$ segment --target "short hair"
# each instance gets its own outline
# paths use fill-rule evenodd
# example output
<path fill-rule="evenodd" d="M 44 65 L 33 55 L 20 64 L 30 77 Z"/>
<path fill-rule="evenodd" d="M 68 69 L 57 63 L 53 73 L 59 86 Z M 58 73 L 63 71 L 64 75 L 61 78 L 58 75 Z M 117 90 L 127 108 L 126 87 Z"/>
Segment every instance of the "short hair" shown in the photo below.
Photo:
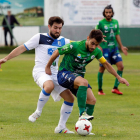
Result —
<path fill-rule="evenodd" d="M 103 34 L 101 30 L 97 29 L 93 29 L 90 33 L 89 35 L 89 39 L 95 38 L 98 43 L 102 41 L 103 37 Z"/>
<path fill-rule="evenodd" d="M 114 12 L 112 6 L 111 5 L 107 5 L 104 9 L 103 14 L 104 17 L 106 17 L 105 14 L 105 9 L 112 9 L 112 14 L 113 12 L 112 18 L 114 16 Z"/>
<path fill-rule="evenodd" d="M 55 22 L 59 24 L 63 23 L 62 24 L 63 27 L 64 23 L 63 19 L 58 16 L 52 16 L 54 17 L 50 17 L 48 21 L 48 23 L 51 27 L 54 23 Z"/>

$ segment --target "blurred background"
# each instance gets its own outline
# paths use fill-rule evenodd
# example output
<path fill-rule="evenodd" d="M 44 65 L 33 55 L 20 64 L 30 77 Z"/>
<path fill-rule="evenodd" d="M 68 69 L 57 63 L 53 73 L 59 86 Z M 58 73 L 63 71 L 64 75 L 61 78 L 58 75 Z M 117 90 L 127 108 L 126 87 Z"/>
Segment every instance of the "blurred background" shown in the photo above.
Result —
<path fill-rule="evenodd" d="M 59 16 L 63 18 L 65 22 L 64 26 L 62 30 L 62 35 L 72 40 L 82 40 L 86 38 L 91 30 L 95 27 L 99 20 L 101 20 L 103 17 L 102 13 L 104 8 L 108 5 L 111 4 L 113 8 L 115 13 L 114 18 L 119 21 L 120 29 L 120 34 L 123 45 L 129 47 L 140 47 L 140 0 L 13 0 L 0 0 L 0 19 L 1 23 L 0 30 L 0 46 L 4 46 L 4 35 L 2 27 L 2 21 L 5 14 L 6 16 L 8 9 L 15 16 L 17 20 L 22 26 L 16 26 L 13 30 L 13 34 L 15 39 L 14 46 L 20 45 L 24 43 L 37 33 L 49 32 L 47 26 L 49 17 L 54 16 Z"/>

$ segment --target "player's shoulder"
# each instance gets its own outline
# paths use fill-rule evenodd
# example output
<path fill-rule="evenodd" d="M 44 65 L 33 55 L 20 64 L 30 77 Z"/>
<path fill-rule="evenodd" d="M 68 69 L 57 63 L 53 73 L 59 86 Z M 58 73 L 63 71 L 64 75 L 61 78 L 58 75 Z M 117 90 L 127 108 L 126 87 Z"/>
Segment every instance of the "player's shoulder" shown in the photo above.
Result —
<path fill-rule="evenodd" d="M 117 19 L 113 19 L 112 17 L 112 22 L 118 23 L 118 20 Z"/>
<path fill-rule="evenodd" d="M 100 20 L 99 23 L 107 22 L 106 21 L 106 19 L 104 18 Z"/>

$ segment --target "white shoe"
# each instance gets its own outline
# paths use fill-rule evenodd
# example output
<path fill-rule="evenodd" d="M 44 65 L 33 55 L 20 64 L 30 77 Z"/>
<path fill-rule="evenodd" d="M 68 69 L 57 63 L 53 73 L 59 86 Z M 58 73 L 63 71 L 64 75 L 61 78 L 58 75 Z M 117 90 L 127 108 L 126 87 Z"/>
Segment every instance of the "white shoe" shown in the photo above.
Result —
<path fill-rule="evenodd" d="M 89 133 L 89 135 L 96 135 L 93 133 Z"/>
<path fill-rule="evenodd" d="M 95 117 L 93 116 L 88 115 L 86 112 L 82 112 L 84 113 L 79 117 L 79 120 L 84 119 L 86 119 L 90 121 L 91 120 Z"/>
<path fill-rule="evenodd" d="M 62 129 L 58 127 L 56 127 L 54 133 L 63 133 L 74 134 L 74 132 L 69 130 L 69 129 L 66 128 Z"/>
<path fill-rule="evenodd" d="M 37 111 L 36 111 L 31 115 L 29 116 L 28 120 L 32 122 L 35 122 L 37 118 L 38 119 L 41 115 L 41 113 Z"/>

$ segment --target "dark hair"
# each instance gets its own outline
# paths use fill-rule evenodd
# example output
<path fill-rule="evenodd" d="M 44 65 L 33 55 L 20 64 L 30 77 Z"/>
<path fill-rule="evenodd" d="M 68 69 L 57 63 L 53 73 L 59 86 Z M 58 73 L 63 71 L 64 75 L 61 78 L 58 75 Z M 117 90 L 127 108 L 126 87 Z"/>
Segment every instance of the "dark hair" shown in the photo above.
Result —
<path fill-rule="evenodd" d="M 95 38 L 98 43 L 100 43 L 101 42 L 103 38 L 103 34 L 101 30 L 97 29 L 93 29 L 90 33 L 89 35 L 89 39 Z"/>
<path fill-rule="evenodd" d="M 114 12 L 113 9 L 111 5 L 108 5 L 104 8 L 103 15 L 105 18 L 105 9 L 112 9 L 112 14 L 113 12 L 112 18 L 114 16 Z"/>
<path fill-rule="evenodd" d="M 58 16 L 52 16 L 54 17 L 50 17 L 48 21 L 48 23 L 51 27 L 54 23 L 55 22 L 59 24 L 63 23 L 62 24 L 63 27 L 64 23 L 63 19 L 62 19 Z"/>

